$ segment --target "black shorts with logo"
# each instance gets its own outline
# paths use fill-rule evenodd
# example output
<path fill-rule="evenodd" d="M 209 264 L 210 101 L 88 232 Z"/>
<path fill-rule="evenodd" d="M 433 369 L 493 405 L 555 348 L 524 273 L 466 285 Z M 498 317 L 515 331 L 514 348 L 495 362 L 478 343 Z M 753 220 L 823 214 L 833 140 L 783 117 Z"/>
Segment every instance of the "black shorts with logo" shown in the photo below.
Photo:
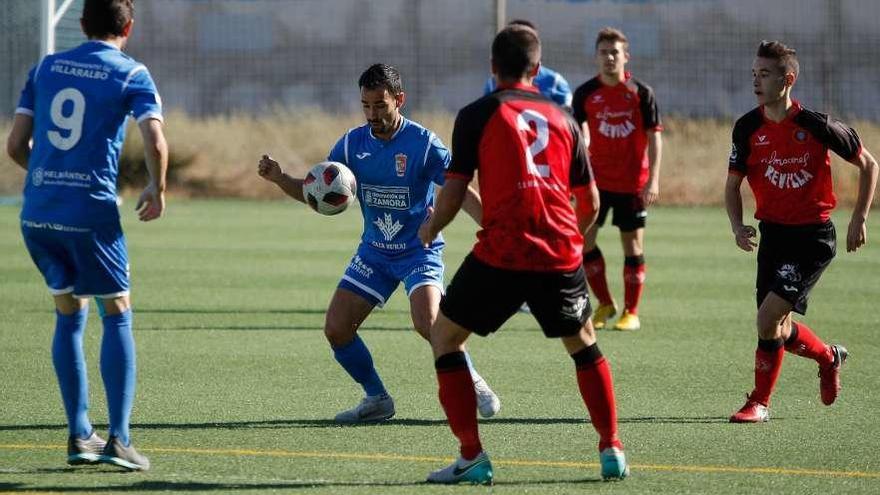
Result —
<path fill-rule="evenodd" d="M 596 225 L 603 226 L 607 217 L 609 210 L 613 208 L 612 220 L 612 224 L 616 226 L 623 232 L 631 232 L 645 227 L 647 214 L 641 195 L 604 191 L 600 189 L 600 207 Z"/>
<path fill-rule="evenodd" d="M 584 272 L 582 265 L 570 272 L 538 272 L 505 270 L 491 266 L 479 260 L 471 253 L 465 259 L 453 278 L 441 302 L 440 309 L 446 317 L 472 332 L 484 337 L 496 331 L 526 302 L 547 337 L 563 337 L 577 334 L 591 315 L 591 309 Z"/>
<path fill-rule="evenodd" d="M 832 221 L 821 224 L 790 226 L 760 221 L 759 228 L 761 233 L 758 251 L 758 265 L 756 285 L 757 304 L 759 308 L 768 293 L 772 292 L 792 304 L 794 311 L 803 315 L 806 311 L 809 293 L 818 281 L 821 275 L 836 254 L 836 233 Z"/>

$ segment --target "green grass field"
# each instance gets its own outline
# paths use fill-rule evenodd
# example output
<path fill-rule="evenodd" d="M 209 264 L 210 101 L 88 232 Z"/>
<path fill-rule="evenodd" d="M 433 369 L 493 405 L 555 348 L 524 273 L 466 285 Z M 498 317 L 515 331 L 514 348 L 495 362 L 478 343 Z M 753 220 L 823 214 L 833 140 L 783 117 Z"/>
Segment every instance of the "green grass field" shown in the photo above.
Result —
<path fill-rule="evenodd" d="M 726 422 L 751 387 L 754 344 L 754 256 L 736 250 L 722 210 L 661 208 L 651 211 L 647 240 L 648 283 L 641 311 L 643 329 L 635 333 L 600 332 L 600 345 L 615 371 L 621 433 L 634 474 L 622 484 L 599 482 L 595 435 L 577 391 L 572 364 L 558 343 L 544 339 L 531 317 L 517 314 L 496 336 L 469 342 L 475 363 L 503 400 L 501 415 L 481 423 L 482 437 L 497 469 L 495 488 L 423 486 L 426 473 L 447 463 L 458 451 L 436 398 L 436 382 L 429 347 L 411 330 L 407 302 L 401 291 L 366 321 L 362 333 L 398 406 L 398 416 L 385 425 L 337 428 L 330 419 L 360 399 L 360 392 L 333 359 L 322 334 L 324 307 L 358 240 L 360 216 L 353 211 L 336 218 L 319 217 L 292 203 L 231 201 L 172 201 L 166 217 L 149 225 L 136 222 L 128 201 L 124 218 L 131 255 L 139 377 L 133 424 L 134 443 L 152 459 L 152 472 L 123 474 L 106 467 L 68 468 L 65 463 L 66 426 L 49 353 L 54 322 L 50 298 L 21 244 L 15 206 L 0 206 L 0 492 L 134 492 L 241 493 L 271 491 L 303 493 L 880 493 L 880 399 L 875 382 L 880 374 L 880 347 L 877 343 L 880 249 L 873 243 L 856 255 L 841 252 L 814 292 L 807 321 L 824 338 L 847 345 L 852 355 L 842 375 L 843 393 L 834 407 L 820 405 L 815 363 L 788 355 L 767 425 L 732 425 Z M 93 310 L 87 335 L 93 421 L 105 430 L 106 415 L 97 359 L 101 325 Z M 462 216 L 447 233 L 448 280 L 472 244 L 474 224 Z M 600 240 L 609 261 L 612 288 L 620 301 L 622 260 L 615 230 L 604 229 Z M 836 216 L 840 238 L 846 237 L 846 212 Z M 869 227 L 871 241 L 880 233 L 876 214 Z"/>

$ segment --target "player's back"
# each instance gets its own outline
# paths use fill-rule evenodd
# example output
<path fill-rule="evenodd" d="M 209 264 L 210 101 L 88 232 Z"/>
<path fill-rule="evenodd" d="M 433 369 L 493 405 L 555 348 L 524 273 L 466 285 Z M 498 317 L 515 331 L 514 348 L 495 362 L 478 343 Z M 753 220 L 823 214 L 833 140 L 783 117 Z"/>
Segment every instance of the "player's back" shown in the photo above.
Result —
<path fill-rule="evenodd" d="M 36 222 L 48 222 L 66 225 L 93 225 L 117 221 L 116 190 L 119 157 L 124 139 L 126 117 L 132 112 L 139 121 L 148 118 L 161 119 L 161 106 L 158 94 L 146 68 L 112 45 L 101 41 L 88 41 L 71 50 L 47 56 L 31 70 L 17 112 L 31 114 L 34 119 L 33 144 L 24 191 L 25 202 L 21 218 Z"/>
<path fill-rule="evenodd" d="M 583 141 L 576 124 L 566 111 L 528 86 L 517 85 L 491 94 L 462 109 L 457 118 L 453 140 L 453 159 L 449 174 L 472 175 L 473 168 L 479 168 L 480 191 L 483 203 L 482 229 L 478 235 L 479 241 L 473 252 L 484 262 L 507 269 L 539 271 L 568 271 L 581 264 L 582 239 L 570 201 L 572 187 L 589 184 L 591 178 Z"/>

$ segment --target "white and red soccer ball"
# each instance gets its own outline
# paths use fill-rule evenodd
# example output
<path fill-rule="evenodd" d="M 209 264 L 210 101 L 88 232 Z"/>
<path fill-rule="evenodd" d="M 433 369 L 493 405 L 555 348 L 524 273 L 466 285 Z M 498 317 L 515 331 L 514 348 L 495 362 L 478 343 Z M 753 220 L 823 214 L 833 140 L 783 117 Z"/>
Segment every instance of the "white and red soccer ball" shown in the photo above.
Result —
<path fill-rule="evenodd" d="M 306 175 L 303 184 L 303 194 L 308 205 L 317 212 L 324 215 L 335 215 L 342 212 L 354 201 L 356 194 L 356 180 L 351 170 L 341 163 L 328 161 L 316 164 Z"/>

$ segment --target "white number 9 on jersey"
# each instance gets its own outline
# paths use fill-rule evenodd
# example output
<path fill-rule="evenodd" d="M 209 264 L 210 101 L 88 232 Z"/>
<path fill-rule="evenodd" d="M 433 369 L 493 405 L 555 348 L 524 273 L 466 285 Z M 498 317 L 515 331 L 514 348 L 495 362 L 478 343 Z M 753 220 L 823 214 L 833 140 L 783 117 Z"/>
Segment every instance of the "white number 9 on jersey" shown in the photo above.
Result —
<path fill-rule="evenodd" d="M 539 176 L 545 178 L 550 177 L 550 166 L 547 164 L 535 164 L 534 157 L 541 153 L 549 145 L 549 130 L 547 118 L 542 114 L 534 110 L 525 110 L 517 115 L 517 130 L 528 132 L 532 131 L 531 124 L 535 125 L 536 138 L 525 151 L 527 170 L 530 175 Z"/>
<path fill-rule="evenodd" d="M 67 137 L 63 136 L 61 132 L 54 130 L 47 131 L 48 138 L 51 144 L 62 151 L 67 151 L 74 147 L 81 138 L 85 107 L 85 99 L 82 93 L 74 88 L 64 88 L 56 94 L 51 103 L 50 115 L 52 123 L 63 131 L 67 131 Z M 69 101 L 73 104 L 69 115 L 65 116 L 63 112 L 64 104 Z"/>

